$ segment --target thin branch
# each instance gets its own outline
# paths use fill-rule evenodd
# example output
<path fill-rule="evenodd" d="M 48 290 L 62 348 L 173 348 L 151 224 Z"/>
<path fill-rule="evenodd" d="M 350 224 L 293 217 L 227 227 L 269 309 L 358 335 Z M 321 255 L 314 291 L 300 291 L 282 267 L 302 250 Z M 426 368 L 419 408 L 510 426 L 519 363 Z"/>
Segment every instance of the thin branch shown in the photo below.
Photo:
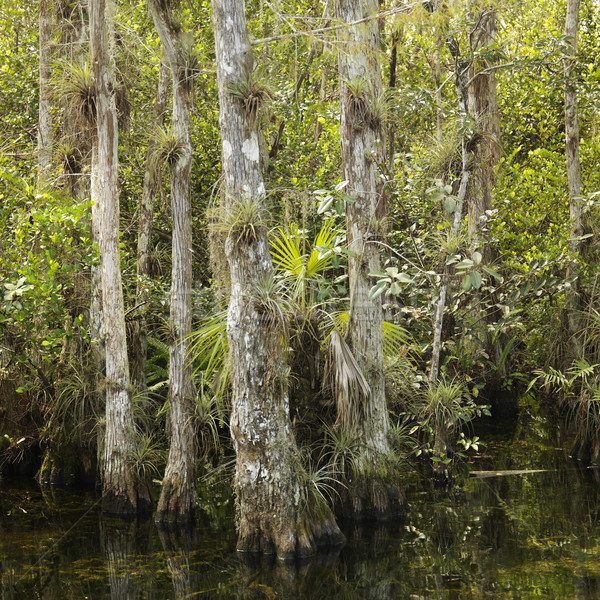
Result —
<path fill-rule="evenodd" d="M 467 88 L 480 76 L 497 71 L 502 69 L 507 68 L 513 67 L 517 65 L 517 61 L 512 61 L 514 62 L 505 63 L 491 66 L 478 72 L 469 79 L 465 85 Z"/>
<path fill-rule="evenodd" d="M 312 30 L 313 31 L 301 31 L 258 39 L 251 41 L 251 45 L 256 45 L 273 42 L 280 40 L 293 38 L 300 35 L 312 36 L 337 30 L 367 22 L 373 20 L 379 19 L 398 14 L 409 12 L 417 6 L 424 4 L 428 0 L 420 0 L 420 1 L 380 12 L 374 15 L 370 15 L 361 19 L 355 21 Z"/>

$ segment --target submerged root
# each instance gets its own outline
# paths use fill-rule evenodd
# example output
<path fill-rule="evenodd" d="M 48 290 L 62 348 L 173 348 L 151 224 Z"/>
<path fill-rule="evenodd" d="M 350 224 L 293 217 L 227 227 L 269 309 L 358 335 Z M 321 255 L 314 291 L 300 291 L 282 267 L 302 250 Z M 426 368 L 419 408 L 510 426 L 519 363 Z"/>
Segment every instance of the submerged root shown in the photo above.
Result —
<path fill-rule="evenodd" d="M 162 490 L 155 518 L 156 523 L 164 526 L 175 525 L 179 525 L 193 522 L 195 517 L 196 498 L 195 497 L 195 489 L 186 494 L 181 492 L 176 484 L 172 484 L 165 487 L 163 482 L 164 489 Z"/>
<path fill-rule="evenodd" d="M 403 518 L 406 514 L 406 501 L 404 493 L 399 484 L 375 477 L 368 477 L 359 485 L 355 485 L 348 489 L 346 502 L 343 507 L 344 515 L 358 521 L 370 520 L 383 521 L 396 518 Z"/>
<path fill-rule="evenodd" d="M 152 514 L 152 501 L 148 487 L 142 484 L 138 489 L 133 489 L 132 485 L 127 491 L 113 490 L 104 490 L 102 500 L 102 514 L 128 519 L 138 516 L 146 516 Z"/>
<path fill-rule="evenodd" d="M 254 555 L 258 554 L 276 556 L 280 561 L 288 563 L 308 558 L 320 550 L 329 550 L 341 547 L 345 541 L 345 537 L 339 528 L 331 511 L 327 509 L 312 515 L 304 514 L 296 519 L 295 523 L 289 523 L 287 527 L 280 529 L 272 527 L 273 523 L 267 523 L 268 517 L 264 516 L 259 525 L 251 525 L 247 520 L 241 519 L 237 548 L 238 552 Z"/>

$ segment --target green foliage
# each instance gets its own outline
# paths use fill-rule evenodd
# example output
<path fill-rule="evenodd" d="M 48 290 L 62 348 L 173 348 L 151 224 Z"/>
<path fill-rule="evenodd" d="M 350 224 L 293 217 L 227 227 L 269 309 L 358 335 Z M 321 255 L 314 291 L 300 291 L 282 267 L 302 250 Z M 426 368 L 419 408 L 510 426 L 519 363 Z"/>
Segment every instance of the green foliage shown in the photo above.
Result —
<path fill-rule="evenodd" d="M 33 385 L 40 377 L 45 387 L 51 386 L 65 346 L 74 336 L 83 339 L 87 337 L 85 318 L 87 287 L 85 272 L 96 258 L 89 228 L 89 203 L 76 203 L 62 194 L 41 193 L 16 174 L 0 169 L 0 193 L 3 203 L 0 209 L 0 271 L 4 278 L 0 316 L 5 345 L 12 353 L 14 363 L 27 374 L 28 382 L 25 387 Z"/>
<path fill-rule="evenodd" d="M 35 149 L 35 130 L 37 122 L 38 102 L 38 68 L 36 51 L 38 34 L 37 14 L 27 2 L 4 3 L 0 9 L 0 53 L 3 57 L 0 67 L 0 96 L 2 100 L 0 107 L 0 115 L 2 122 L 2 134 L 0 142 L 0 157 L 6 153 L 7 160 L 0 163 L 1 168 L 5 168 L 8 163 L 23 175 L 31 171 L 31 157 Z"/>
<path fill-rule="evenodd" d="M 96 111 L 96 94 L 92 68 L 91 57 L 87 56 L 73 62 L 61 60 L 57 66 L 57 73 L 55 77 L 54 87 L 57 98 L 72 109 L 82 120 L 83 124 L 91 125 L 95 123 Z"/>
<path fill-rule="evenodd" d="M 296 467 L 297 471 L 300 475 L 301 505 L 309 514 L 318 515 L 323 509 L 333 505 L 340 498 L 339 487 L 344 484 L 340 482 L 339 473 L 335 471 L 335 467 L 331 462 L 320 467 L 317 467 L 311 457 L 310 453 L 305 451 L 299 454 L 300 459 Z"/>
<path fill-rule="evenodd" d="M 213 211 L 213 228 L 239 243 L 250 243 L 258 238 L 262 233 L 266 232 L 269 216 L 263 198 L 245 195 L 239 198 L 231 199 L 228 206 L 219 207 Z"/>
<path fill-rule="evenodd" d="M 217 453 L 221 445 L 221 431 L 226 427 L 228 415 L 228 408 L 222 400 L 222 396 L 215 392 L 202 380 L 197 384 L 198 392 L 196 399 L 194 417 L 199 432 L 201 453 L 206 457 L 211 455 Z"/>
<path fill-rule="evenodd" d="M 137 428 L 134 440 L 134 445 L 129 457 L 131 467 L 134 474 L 138 481 L 149 482 L 154 478 L 158 478 L 163 471 L 167 456 L 163 441 L 158 439 L 154 434 L 149 434 Z"/>
<path fill-rule="evenodd" d="M 97 423 L 103 407 L 98 405 L 98 397 L 83 364 L 70 364 L 67 371 L 57 383 L 55 396 L 49 399 L 48 411 L 50 415 L 47 422 L 45 435 L 58 447 L 62 445 L 77 448 L 94 448 L 97 435 Z"/>
<path fill-rule="evenodd" d="M 465 440 L 463 428 L 474 419 L 483 415 L 490 416 L 489 406 L 476 404 L 463 383 L 456 380 L 448 380 L 443 377 L 436 383 L 429 382 L 428 387 L 420 392 L 410 410 L 416 421 L 413 432 L 419 429 L 422 433 L 425 452 L 430 455 L 432 460 L 446 464 L 450 462 L 448 454 L 457 435 L 464 448 L 472 447 L 476 449 L 477 442 Z"/>
<path fill-rule="evenodd" d="M 550 366 L 547 370 L 538 369 L 533 372 L 535 376 L 530 382 L 528 391 L 535 388 L 543 390 L 547 395 L 551 394 L 558 397 L 561 404 L 566 404 L 570 420 L 575 429 L 577 442 L 583 447 L 591 448 L 600 443 L 600 390 L 598 364 L 592 364 L 585 358 L 574 359 L 571 366 L 563 372 Z"/>
<path fill-rule="evenodd" d="M 205 322 L 196 330 L 192 334 L 190 341 L 189 358 L 194 361 L 194 374 L 202 380 L 201 390 L 203 396 L 205 386 L 210 387 L 216 397 L 221 399 L 225 398 L 230 382 L 230 366 L 227 359 L 228 353 L 228 343 L 226 330 L 227 314 L 226 310 L 221 310 Z"/>
<path fill-rule="evenodd" d="M 347 481 L 351 481 L 358 471 L 361 454 L 361 447 L 360 443 L 352 431 L 341 428 L 324 425 L 324 439 L 321 454 L 327 470 L 341 482 Z"/>
<path fill-rule="evenodd" d="M 282 275 L 286 286 L 290 288 L 290 296 L 300 310 L 305 311 L 315 308 L 316 303 L 326 298 L 330 293 L 331 288 L 325 277 L 327 272 L 334 264 L 335 260 L 342 252 L 343 234 L 334 224 L 333 220 L 327 220 L 324 224 L 311 244 L 309 244 L 306 232 L 299 229 L 298 225 L 293 222 L 287 229 L 279 228 L 271 239 L 271 251 L 276 268 Z M 344 294 L 346 289 L 341 287 L 341 280 L 337 279 L 337 291 Z"/>

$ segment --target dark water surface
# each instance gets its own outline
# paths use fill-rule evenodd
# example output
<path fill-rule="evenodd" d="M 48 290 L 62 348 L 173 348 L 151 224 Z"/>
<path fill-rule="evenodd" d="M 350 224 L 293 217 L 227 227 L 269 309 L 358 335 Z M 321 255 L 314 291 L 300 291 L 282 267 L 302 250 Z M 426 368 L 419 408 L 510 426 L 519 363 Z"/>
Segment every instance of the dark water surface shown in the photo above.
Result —
<path fill-rule="evenodd" d="M 71 490 L 42 491 L 28 482 L 0 481 L 0 600 L 31 598 L 66 600 L 75 599 L 187 599 L 191 598 L 290 599 L 497 599 L 517 598 L 600 599 L 600 476 L 595 469 L 581 469 L 567 457 L 568 442 L 561 439 L 558 429 L 544 420 L 526 417 L 509 426 L 481 434 L 488 444 L 478 456 L 468 460 L 471 471 L 545 470 L 533 473 L 458 476 L 449 492 L 434 492 L 428 482 L 414 475 L 406 487 L 410 507 L 405 522 L 376 527 L 345 527 L 349 543 L 335 556 L 318 556 L 304 565 L 252 564 L 236 555 L 233 516 L 225 503 L 207 510 L 195 531 L 177 535 L 159 532 L 152 522 L 137 524 L 101 519 L 95 496 Z"/>

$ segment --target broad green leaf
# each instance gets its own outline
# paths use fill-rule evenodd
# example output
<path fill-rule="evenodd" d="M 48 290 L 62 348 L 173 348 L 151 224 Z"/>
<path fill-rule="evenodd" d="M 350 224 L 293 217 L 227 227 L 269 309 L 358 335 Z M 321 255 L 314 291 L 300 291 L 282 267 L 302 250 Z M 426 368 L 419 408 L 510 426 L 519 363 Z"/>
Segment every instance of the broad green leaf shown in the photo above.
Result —
<path fill-rule="evenodd" d="M 450 196 L 446 198 L 444 203 L 446 211 L 451 214 L 455 212 L 456 208 L 456 200 L 452 197 Z"/>
<path fill-rule="evenodd" d="M 456 264 L 456 269 L 461 270 L 469 269 L 473 267 L 473 263 L 470 259 L 466 259 Z"/>
<path fill-rule="evenodd" d="M 332 196 L 327 196 L 323 198 L 323 199 L 319 204 L 317 211 L 318 214 L 322 214 L 329 210 L 332 205 L 334 200 Z"/>
<path fill-rule="evenodd" d="M 482 277 L 481 273 L 477 271 L 474 271 L 470 273 L 470 278 L 472 286 L 477 290 L 481 288 L 482 282 Z"/>
<path fill-rule="evenodd" d="M 329 289 L 330 288 L 326 287 L 320 290 L 317 297 L 317 301 L 319 301 L 319 302 L 325 299 L 329 294 Z"/>
<path fill-rule="evenodd" d="M 469 274 L 468 274 L 466 275 L 465 275 L 462 281 L 462 289 L 466 292 L 470 290 L 471 288 L 471 279 Z"/>
<path fill-rule="evenodd" d="M 401 293 L 402 289 L 399 283 L 395 281 L 391 284 L 389 291 L 392 295 L 398 295 Z"/>
<path fill-rule="evenodd" d="M 498 274 L 498 272 L 491 268 L 486 266 L 482 266 L 482 270 L 489 275 L 493 277 L 499 281 L 499 282 L 503 282 L 503 277 Z"/>
<path fill-rule="evenodd" d="M 369 293 L 369 300 L 373 300 L 377 298 L 384 292 L 388 285 L 389 284 L 385 281 L 379 281 L 376 285 L 372 287 Z"/>

